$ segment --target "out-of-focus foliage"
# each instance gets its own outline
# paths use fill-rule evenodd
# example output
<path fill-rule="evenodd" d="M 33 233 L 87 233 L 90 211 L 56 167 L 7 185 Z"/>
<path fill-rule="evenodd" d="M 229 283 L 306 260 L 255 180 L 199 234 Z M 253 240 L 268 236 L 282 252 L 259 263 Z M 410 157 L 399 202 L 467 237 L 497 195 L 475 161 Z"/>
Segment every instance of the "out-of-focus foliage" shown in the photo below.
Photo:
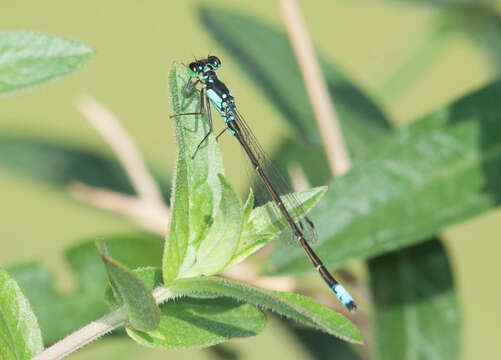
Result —
<path fill-rule="evenodd" d="M 313 114 L 294 55 L 285 34 L 254 18 L 232 11 L 214 6 L 202 6 L 199 10 L 200 17 L 212 36 L 221 44 L 226 47 L 238 62 L 245 75 L 249 77 L 280 111 L 295 129 L 298 137 L 313 143 L 320 143 L 320 138 L 314 120 Z M 327 84 L 337 111 L 350 153 L 355 159 L 370 152 L 374 144 L 382 140 L 391 128 L 387 119 L 379 107 L 358 87 L 336 67 L 321 60 Z"/>
<path fill-rule="evenodd" d="M 371 284 L 374 300 L 374 321 L 373 325 L 374 349 L 374 359 L 401 360 L 421 358 L 426 359 L 454 360 L 459 358 L 460 348 L 460 311 L 447 255 L 437 238 L 424 243 L 380 256 L 369 261 L 371 276 Z"/>
<path fill-rule="evenodd" d="M 108 309 L 104 300 L 104 291 L 108 282 L 104 266 L 94 245 L 94 239 L 85 241 L 66 250 L 64 254 L 76 281 L 76 289 L 71 293 L 63 293 L 54 288 L 52 276 L 46 268 L 36 263 L 19 264 L 8 269 L 9 272 L 23 290 L 30 303 L 42 329 L 45 345 L 50 345 L 75 330 L 105 314 Z M 105 237 L 108 248 L 117 260 L 131 268 L 146 266 L 160 266 L 161 260 L 162 241 L 158 238 L 150 235 L 111 235 Z M 58 316 L 54 316 L 54 311 L 58 312 Z"/>
<path fill-rule="evenodd" d="M 76 41 L 39 33 L 17 30 L 19 31 L 0 31 L 0 97 L 21 89 L 43 83 L 73 72 L 85 65 L 93 55 L 93 50 L 85 44 Z"/>
<path fill-rule="evenodd" d="M 407 126 L 398 129 L 388 142 L 369 157 L 358 163 L 344 176 L 330 183 L 331 189 L 312 212 L 320 233 L 317 249 L 328 265 L 338 266 L 356 258 L 364 259 L 424 240 L 447 226 L 472 217 L 497 206 L 501 198 L 501 116 L 498 111 L 498 100 L 501 95 L 501 82 L 496 82 Z M 300 250 L 276 247 L 268 270 L 283 272 L 288 271 L 298 272 L 309 270 L 310 266 Z"/>

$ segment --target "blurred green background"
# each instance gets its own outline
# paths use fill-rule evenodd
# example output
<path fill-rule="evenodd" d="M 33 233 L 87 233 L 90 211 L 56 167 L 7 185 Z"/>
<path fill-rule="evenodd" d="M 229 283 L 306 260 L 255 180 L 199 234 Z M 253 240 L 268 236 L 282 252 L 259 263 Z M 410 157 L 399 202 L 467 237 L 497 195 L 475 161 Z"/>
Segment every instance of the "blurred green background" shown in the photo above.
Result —
<path fill-rule="evenodd" d="M 231 86 L 241 109 L 266 149 L 272 152 L 279 139 L 290 133 L 286 121 L 239 69 L 238 63 L 209 35 L 197 16 L 198 1 L 167 2 L 107 1 L 66 2 L 61 1 L 3 1 L 0 13 L 1 28 L 36 30 L 79 40 L 95 49 L 95 55 L 90 63 L 74 75 L 1 100 L 0 133 L 28 136 L 112 156 L 108 147 L 75 108 L 75 102 L 81 94 L 87 94 L 104 104 L 116 114 L 149 163 L 171 175 L 175 148 L 166 84 L 167 73 L 172 61 L 189 62 L 195 57 L 216 54 L 223 60 L 222 76 Z M 497 71 L 489 56 L 475 39 L 459 33 L 449 38 L 444 50 L 408 88 L 390 101 L 378 95 L 383 82 L 412 51 L 412 46 L 428 29 L 433 17 L 434 8 L 414 3 L 358 1 L 338 1 L 298 1 L 315 46 L 370 95 L 375 97 L 395 124 L 402 124 L 439 107 L 495 78 Z M 62 249 L 82 238 L 116 232 L 138 231 L 138 227 L 119 217 L 80 203 L 56 189 L 16 175 L 0 167 L 0 196 L 2 213 L 0 267 L 23 261 L 39 260 L 56 272 L 59 279 L 68 278 L 61 256 Z M 501 248 L 495 228 L 501 219 L 501 213 L 496 211 L 444 231 L 445 244 L 451 258 L 463 314 L 462 353 L 464 359 L 494 358 L 501 348 L 497 339 L 501 321 L 501 290 L 493 281 Z M 272 357 L 277 356 L 292 359 L 309 358 L 307 350 L 295 343 L 280 321 L 272 321 L 265 332 L 252 339 L 233 340 L 227 346 L 242 352 L 242 358 Z M 216 356 L 213 351 L 167 352 L 147 350 L 126 339 L 115 338 L 109 342 L 98 342 L 74 355 L 75 359 L 110 357 L 126 359 L 157 359 L 183 356 L 195 359 L 210 359 Z M 278 6 L 275 2 L 257 0 L 251 1 L 213 1 L 204 3 L 236 9 L 283 29 Z M 221 142 L 227 173 L 243 193 L 246 182 L 237 143 L 226 136 Z"/>

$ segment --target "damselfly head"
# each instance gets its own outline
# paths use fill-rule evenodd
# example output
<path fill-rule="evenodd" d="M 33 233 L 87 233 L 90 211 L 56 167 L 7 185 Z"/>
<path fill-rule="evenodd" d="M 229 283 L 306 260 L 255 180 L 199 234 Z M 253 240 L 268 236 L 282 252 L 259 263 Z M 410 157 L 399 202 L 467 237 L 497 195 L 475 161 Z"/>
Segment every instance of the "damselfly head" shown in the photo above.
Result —
<path fill-rule="evenodd" d="M 198 76 L 198 67 L 196 62 L 193 62 L 189 64 L 188 68 L 188 72 L 191 77 L 195 77 Z"/>

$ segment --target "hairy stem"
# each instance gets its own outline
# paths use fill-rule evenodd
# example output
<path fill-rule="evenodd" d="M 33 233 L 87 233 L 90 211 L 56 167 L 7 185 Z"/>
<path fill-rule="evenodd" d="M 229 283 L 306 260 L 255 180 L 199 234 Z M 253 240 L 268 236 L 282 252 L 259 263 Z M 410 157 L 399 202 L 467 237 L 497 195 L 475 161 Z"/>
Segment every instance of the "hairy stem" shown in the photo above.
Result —
<path fill-rule="evenodd" d="M 126 322 L 127 318 L 126 314 L 120 309 L 111 312 L 97 320 L 92 322 L 49 347 L 39 354 L 32 358 L 32 360 L 54 360 L 61 359 L 77 350 L 87 344 L 118 327 Z"/>

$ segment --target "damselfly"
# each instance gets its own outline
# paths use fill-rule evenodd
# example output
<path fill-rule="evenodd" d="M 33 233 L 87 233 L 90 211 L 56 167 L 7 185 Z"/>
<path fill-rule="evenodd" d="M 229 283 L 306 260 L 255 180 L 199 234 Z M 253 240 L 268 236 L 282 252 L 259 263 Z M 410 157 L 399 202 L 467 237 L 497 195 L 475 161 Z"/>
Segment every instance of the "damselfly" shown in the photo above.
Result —
<path fill-rule="evenodd" d="M 353 311 L 357 308 L 355 301 L 347 291 L 329 272 L 307 242 L 306 234 L 315 234 L 314 223 L 307 217 L 294 214 L 291 209 L 300 209 L 299 201 L 295 197 L 289 186 L 285 192 L 283 189 L 285 182 L 279 174 L 274 173 L 274 167 L 267 166 L 268 162 L 267 158 L 261 147 L 238 111 L 233 96 L 226 86 L 217 76 L 216 71 L 221 66 L 221 61 L 215 56 L 210 56 L 205 59 L 198 60 L 189 64 L 188 69 L 190 79 L 186 87 L 187 93 L 192 93 L 200 83 L 200 112 L 179 114 L 173 116 L 208 114 L 209 131 L 199 143 L 192 157 L 196 155 L 201 146 L 213 131 L 213 125 L 211 111 L 211 103 L 225 122 L 225 128 L 217 137 L 227 130 L 236 138 L 244 150 L 255 170 L 258 174 L 277 207 L 279 212 L 290 228 L 294 235 L 321 276 L 339 300 L 348 310 Z M 278 184 L 273 182 L 280 181 L 281 192 L 277 190 Z M 287 200 L 280 197 L 288 193 Z"/>

